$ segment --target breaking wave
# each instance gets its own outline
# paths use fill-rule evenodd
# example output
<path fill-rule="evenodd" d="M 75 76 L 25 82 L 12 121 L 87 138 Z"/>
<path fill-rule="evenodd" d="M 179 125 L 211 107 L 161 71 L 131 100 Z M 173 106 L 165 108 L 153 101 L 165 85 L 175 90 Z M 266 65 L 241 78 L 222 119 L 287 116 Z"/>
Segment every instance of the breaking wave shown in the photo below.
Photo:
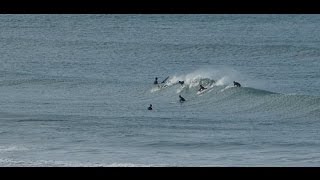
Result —
<path fill-rule="evenodd" d="M 206 72 L 202 73 L 193 72 L 185 75 L 173 75 L 164 84 L 155 85 L 151 88 L 150 93 L 159 95 L 164 99 L 177 99 L 177 95 L 181 95 L 187 100 L 184 103 L 186 107 L 195 109 L 201 106 L 201 110 L 237 113 L 249 113 L 260 112 L 265 114 L 284 115 L 287 117 L 299 117 L 307 115 L 311 115 L 315 117 L 319 115 L 320 107 L 320 97 L 307 95 L 287 94 L 278 93 L 246 86 L 246 82 L 239 81 L 242 85 L 242 87 L 233 87 L 233 81 L 236 77 L 240 78 L 235 73 L 230 75 L 219 75 L 215 72 L 211 73 Z M 199 91 L 200 84 L 207 88 L 203 91 Z M 179 84 L 178 81 L 184 81 L 183 85 Z M 176 103 L 180 103 L 177 100 Z"/>

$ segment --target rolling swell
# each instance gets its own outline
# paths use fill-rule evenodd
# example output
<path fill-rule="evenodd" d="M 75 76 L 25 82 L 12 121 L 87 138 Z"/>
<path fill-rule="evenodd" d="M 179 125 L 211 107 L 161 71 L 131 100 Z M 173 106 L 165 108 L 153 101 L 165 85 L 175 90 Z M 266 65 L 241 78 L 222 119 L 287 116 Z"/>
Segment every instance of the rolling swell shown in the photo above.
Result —
<path fill-rule="evenodd" d="M 149 91 L 153 94 L 158 94 L 161 98 L 176 99 L 179 94 L 188 100 L 184 103 L 184 107 L 191 109 L 195 109 L 199 111 L 222 113 L 244 114 L 247 115 L 258 113 L 263 116 L 287 118 L 294 118 L 308 116 L 316 117 L 319 115 L 320 105 L 320 97 L 307 95 L 291 95 L 272 92 L 260 89 L 256 89 L 251 87 L 244 87 L 238 88 L 231 85 L 218 85 L 218 83 L 209 83 L 218 81 L 214 80 L 202 79 L 200 78 L 197 83 L 188 83 L 183 86 L 176 83 L 168 83 L 168 86 L 162 89 L 161 88 L 156 91 Z M 208 82 L 206 87 L 208 88 L 205 93 L 198 94 L 199 83 L 203 84 L 204 80 Z M 177 100 L 176 103 L 180 103 Z"/>

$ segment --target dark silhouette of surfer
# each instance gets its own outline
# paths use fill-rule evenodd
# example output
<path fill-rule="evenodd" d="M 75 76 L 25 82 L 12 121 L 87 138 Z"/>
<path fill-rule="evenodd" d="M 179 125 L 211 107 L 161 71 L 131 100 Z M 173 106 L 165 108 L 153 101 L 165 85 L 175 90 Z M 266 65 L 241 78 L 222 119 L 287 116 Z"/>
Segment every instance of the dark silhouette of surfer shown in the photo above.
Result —
<path fill-rule="evenodd" d="M 178 81 L 179 84 L 183 85 L 184 83 L 184 81 Z"/>
<path fill-rule="evenodd" d="M 148 110 L 152 110 L 152 104 L 150 104 L 150 107 L 149 105 Z"/>
<path fill-rule="evenodd" d="M 234 86 L 239 87 L 241 87 L 241 84 L 237 82 L 233 81 L 234 85 Z"/>
<path fill-rule="evenodd" d="M 181 103 L 185 101 L 185 99 L 180 95 L 179 94 L 180 101 L 179 99 L 180 103 Z"/>
<path fill-rule="evenodd" d="M 201 85 L 200 84 L 200 89 L 197 91 L 201 91 L 206 89 L 208 88 L 206 88 Z"/>
<path fill-rule="evenodd" d="M 158 84 L 158 78 L 156 76 L 154 83 L 154 84 Z"/>
<path fill-rule="evenodd" d="M 154 85 L 158 85 L 159 88 L 167 87 L 169 85 L 165 84 L 169 77 L 168 75 L 168 77 L 164 79 L 161 83 L 158 82 L 158 78 L 156 76 L 154 83 Z"/>

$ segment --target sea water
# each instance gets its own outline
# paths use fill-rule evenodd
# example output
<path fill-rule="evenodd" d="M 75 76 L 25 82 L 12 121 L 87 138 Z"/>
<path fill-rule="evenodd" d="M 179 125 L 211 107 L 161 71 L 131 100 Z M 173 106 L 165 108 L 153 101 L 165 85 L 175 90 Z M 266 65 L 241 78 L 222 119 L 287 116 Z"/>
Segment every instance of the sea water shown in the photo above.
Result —
<path fill-rule="evenodd" d="M 1 14 L 0 22 L 0 166 L 320 166 L 320 160 L 320 15 L 224 14 L 167 14 L 152 14 L 62 15 L 9 15 Z M 153 84 L 155 77 L 159 77 L 159 83 L 169 75 L 168 81 L 158 86 Z M 198 93 L 200 83 L 207 88 L 205 92 Z M 243 85 L 239 88 L 233 86 L 233 80 Z M 179 103 L 179 94 L 187 100 L 183 103 Z M 146 110 L 151 103 L 153 107 L 152 111 Z M 183 86 L 177 83 L 184 80 Z"/>

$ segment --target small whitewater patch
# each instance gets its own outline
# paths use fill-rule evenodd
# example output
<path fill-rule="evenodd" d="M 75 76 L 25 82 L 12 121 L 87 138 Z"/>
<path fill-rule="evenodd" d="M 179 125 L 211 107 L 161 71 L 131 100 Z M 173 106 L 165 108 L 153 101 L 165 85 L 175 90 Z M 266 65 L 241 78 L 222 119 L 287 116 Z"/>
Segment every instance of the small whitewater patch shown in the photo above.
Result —
<path fill-rule="evenodd" d="M 41 160 L 33 161 L 35 160 L 26 161 L 9 159 L 5 158 L 1 158 L 0 161 L 0 166 L 5 167 L 145 167 L 168 166 L 164 164 L 159 164 L 157 165 L 153 164 L 149 164 L 129 163 L 99 163 L 87 162 L 67 161 L 47 160 Z"/>
<path fill-rule="evenodd" d="M 221 92 L 223 92 L 228 89 L 233 88 L 235 87 L 230 85 L 228 86 L 224 87 L 226 88 L 221 89 Z"/>
<path fill-rule="evenodd" d="M 28 148 L 23 146 L 19 146 L 14 145 L 10 146 L 0 146 L 0 153 L 4 152 L 19 151 L 26 151 L 30 149 Z"/>

